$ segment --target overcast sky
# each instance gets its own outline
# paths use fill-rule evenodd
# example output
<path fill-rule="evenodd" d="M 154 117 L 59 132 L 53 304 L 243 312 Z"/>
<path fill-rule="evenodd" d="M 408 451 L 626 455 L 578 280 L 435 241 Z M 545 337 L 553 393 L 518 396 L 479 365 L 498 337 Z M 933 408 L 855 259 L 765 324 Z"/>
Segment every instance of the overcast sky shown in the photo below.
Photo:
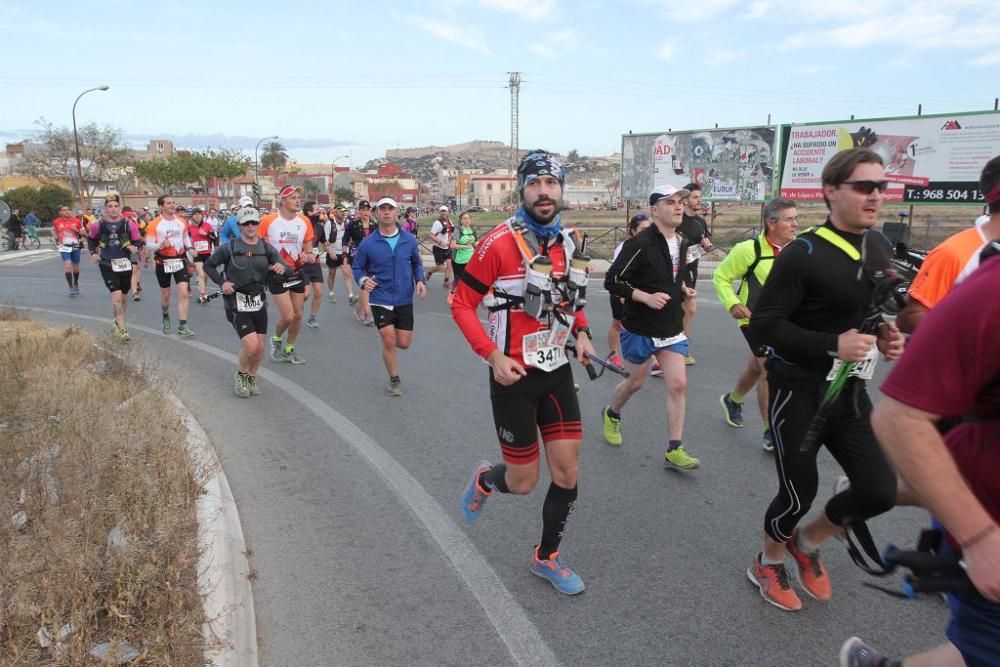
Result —
<path fill-rule="evenodd" d="M 622 133 L 765 124 L 769 113 L 774 123 L 915 114 L 921 102 L 925 114 L 990 109 L 1000 90 L 1000 3 L 996 0 L 759 0 L 621 0 L 425 0 L 421 2 L 308 2 L 104 0 L 99 5 L 58 0 L 0 0 L 0 25 L 5 26 L 0 73 L 0 142 L 24 138 L 39 117 L 70 127 L 73 99 L 86 88 L 107 83 L 112 89 L 87 95 L 77 106 L 77 122 L 108 122 L 135 139 L 176 134 L 181 147 L 253 146 L 258 138 L 278 134 L 299 162 L 362 162 L 391 148 L 452 144 L 476 139 L 510 141 L 509 71 L 521 71 L 520 146 L 603 155 L 619 151 Z"/>

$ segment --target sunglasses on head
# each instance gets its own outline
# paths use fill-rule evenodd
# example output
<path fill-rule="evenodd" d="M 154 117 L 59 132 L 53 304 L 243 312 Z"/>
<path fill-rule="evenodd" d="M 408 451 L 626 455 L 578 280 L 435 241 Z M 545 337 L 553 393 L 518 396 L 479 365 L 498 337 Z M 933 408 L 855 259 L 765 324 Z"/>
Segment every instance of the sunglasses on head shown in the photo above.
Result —
<path fill-rule="evenodd" d="M 860 194 L 869 195 L 877 188 L 881 193 L 886 191 L 889 184 L 889 180 L 849 180 L 842 183 L 844 185 L 848 185 L 856 192 Z"/>

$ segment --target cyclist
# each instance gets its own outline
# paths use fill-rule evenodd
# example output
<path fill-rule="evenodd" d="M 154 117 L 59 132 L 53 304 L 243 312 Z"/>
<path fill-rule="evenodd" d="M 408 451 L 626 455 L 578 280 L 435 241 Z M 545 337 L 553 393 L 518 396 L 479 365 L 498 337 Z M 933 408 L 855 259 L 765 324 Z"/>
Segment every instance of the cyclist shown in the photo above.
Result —
<path fill-rule="evenodd" d="M 64 275 L 69 287 L 69 296 L 73 297 L 79 295 L 79 281 L 81 248 L 86 234 L 86 230 L 79 219 L 71 215 L 69 205 L 59 205 L 57 217 L 53 221 L 53 228 L 52 232 L 63 261 Z"/>
<path fill-rule="evenodd" d="M 875 337 L 857 331 L 871 298 L 873 284 L 860 270 L 862 235 L 877 223 L 887 182 L 881 157 L 870 149 L 856 148 L 836 153 L 822 169 L 821 183 L 829 214 L 823 226 L 805 232 L 781 251 L 755 305 L 748 332 L 752 343 L 773 348 L 767 363 L 770 413 L 779 490 L 765 513 L 764 547 L 746 573 L 767 602 L 789 612 L 801 609 L 802 602 L 792 587 L 783 563 L 787 552 L 793 557 L 803 591 L 817 600 L 831 599 L 831 582 L 820 560 L 819 547 L 827 538 L 840 533 L 847 518 L 864 520 L 890 510 L 896 500 L 896 477 L 872 433 L 870 422 L 871 403 L 865 387 L 865 370 L 872 373 L 879 350 L 887 361 L 901 356 L 905 341 L 894 325 L 884 324 Z M 819 446 L 824 444 L 844 469 L 850 484 L 829 500 L 822 512 L 802 528 L 797 528 L 815 498 L 818 481 L 816 458 Z M 802 443 L 819 404 L 824 384 L 831 379 L 840 363 L 867 361 L 857 367 L 835 404 L 816 444 L 803 452 Z"/>
<path fill-rule="evenodd" d="M 714 272 L 713 281 L 718 298 L 733 318 L 738 320 L 741 332 L 750 346 L 751 354 L 747 364 L 739 376 L 734 389 L 720 397 L 725 420 L 731 427 L 740 428 L 744 426 L 742 411 L 744 398 L 756 384 L 758 405 L 764 425 L 763 448 L 769 452 L 774 450 L 774 441 L 768 419 L 768 392 L 764 366 L 767 350 L 750 343 L 747 332 L 750 317 L 761 290 L 781 249 L 794 239 L 798 229 L 796 204 L 790 200 L 774 199 L 767 203 L 763 210 L 764 231 L 759 236 L 736 244 Z M 739 285 L 738 294 L 732 287 L 738 280 Z"/>
<path fill-rule="evenodd" d="M 192 337 L 194 333 L 187 324 L 190 293 L 189 284 L 190 276 L 186 254 L 191 248 L 191 240 L 187 230 L 187 225 L 179 215 L 175 215 L 177 208 L 171 195 L 161 195 L 157 200 L 160 213 L 148 226 L 146 234 L 146 249 L 153 254 L 156 278 L 160 287 L 160 304 L 162 316 L 162 333 L 169 333 L 171 329 L 169 310 L 171 294 L 171 281 L 177 285 L 178 295 L 178 313 L 179 323 L 177 334 L 183 337 Z"/>
<path fill-rule="evenodd" d="M 648 361 L 653 357 L 661 366 L 666 388 L 667 434 L 666 465 L 685 470 L 697 469 L 701 461 L 688 453 L 682 443 L 686 401 L 688 340 L 683 330 L 683 302 L 696 297 L 696 292 L 685 283 L 686 259 L 689 246 L 687 239 L 677 231 L 683 216 L 683 201 L 690 194 L 669 184 L 653 189 L 649 201 L 652 225 L 625 242 L 617 258 L 606 273 L 604 285 L 610 293 L 626 301 L 620 335 L 622 356 L 631 375 L 616 385 L 611 402 L 602 412 L 605 442 L 614 446 L 622 445 L 621 413 L 626 403 L 644 385 Z"/>
<path fill-rule="evenodd" d="M 142 238 L 135 224 L 124 218 L 121 214 L 120 196 L 116 194 L 110 194 L 105 199 L 105 210 L 101 219 L 90 224 L 88 230 L 88 245 L 92 261 L 99 264 L 100 271 L 105 284 L 110 292 L 114 315 L 112 322 L 113 329 L 120 341 L 125 342 L 130 338 L 125 323 L 127 304 L 126 296 L 130 288 L 133 261 L 138 261 L 137 255 L 142 245 Z"/>
<path fill-rule="evenodd" d="M 205 273 L 222 288 L 226 317 L 236 330 L 241 342 L 237 371 L 234 375 L 234 390 L 237 396 L 244 398 L 261 394 L 255 377 L 266 349 L 267 327 L 266 287 L 269 275 L 283 276 L 287 268 L 275 247 L 263 241 L 258 235 L 260 216 L 254 207 L 244 207 L 238 211 L 237 220 L 240 230 L 240 238 L 231 240 L 218 248 L 204 263 Z M 218 267 L 224 267 L 221 275 Z"/>
<path fill-rule="evenodd" d="M 492 493 L 527 495 L 537 486 L 540 473 L 538 434 L 542 437 L 551 480 L 543 505 L 541 541 L 532 550 L 529 571 L 549 581 L 561 593 L 572 595 L 584 591 L 584 580 L 566 565 L 558 550 L 578 494 L 578 461 L 584 433 L 572 373 L 563 346 L 574 335 L 578 359 L 593 351 L 586 314 L 573 306 L 580 295 L 567 278 L 578 239 L 560 225 L 565 173 L 556 155 L 536 150 L 525 156 L 517 170 L 521 206 L 513 217 L 487 233 L 474 251 L 459 282 L 451 308 L 453 317 L 474 351 L 489 362 L 490 397 L 495 425 L 504 462 L 494 465 L 484 462 L 476 468 L 460 502 L 466 522 L 474 524 Z M 489 293 L 489 332 L 480 324 L 476 309 Z"/>

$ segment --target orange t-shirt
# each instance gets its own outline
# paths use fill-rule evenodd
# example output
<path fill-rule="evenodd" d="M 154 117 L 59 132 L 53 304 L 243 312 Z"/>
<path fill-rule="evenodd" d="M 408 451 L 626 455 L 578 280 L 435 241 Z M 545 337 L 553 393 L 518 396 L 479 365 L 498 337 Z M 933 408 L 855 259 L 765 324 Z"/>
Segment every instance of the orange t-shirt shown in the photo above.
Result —
<path fill-rule="evenodd" d="M 278 250 L 281 257 L 291 269 L 298 270 L 303 264 L 301 257 L 304 243 L 314 239 L 313 225 L 303 216 L 298 214 L 291 220 L 283 218 L 276 212 L 263 217 L 259 227 L 259 236 Z"/>
<path fill-rule="evenodd" d="M 970 275 L 979 265 L 979 254 L 989 242 L 978 226 L 963 231 L 947 239 L 932 250 L 923 262 L 920 270 L 912 282 L 909 292 L 909 296 L 927 308 L 932 309 L 960 282 Z"/>

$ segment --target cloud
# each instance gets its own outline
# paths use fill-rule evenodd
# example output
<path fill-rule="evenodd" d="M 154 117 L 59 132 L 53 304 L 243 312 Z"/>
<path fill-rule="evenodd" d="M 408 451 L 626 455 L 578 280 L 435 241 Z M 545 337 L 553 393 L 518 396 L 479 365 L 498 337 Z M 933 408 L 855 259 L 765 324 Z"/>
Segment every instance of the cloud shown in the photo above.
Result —
<path fill-rule="evenodd" d="M 676 50 L 676 43 L 669 41 L 662 44 L 657 52 L 657 56 L 660 60 L 669 61 L 673 56 Z"/>
<path fill-rule="evenodd" d="M 571 29 L 564 29 L 546 36 L 544 43 L 538 43 L 529 48 L 535 54 L 545 58 L 551 58 L 573 52 L 576 48 L 579 42 L 579 37 L 575 30 Z"/>
<path fill-rule="evenodd" d="M 661 0 L 667 13 L 668 17 L 671 21 L 685 22 L 702 21 L 714 18 L 718 16 L 740 4 L 740 0 L 699 0 L 695 2 L 678 2 L 674 0 Z"/>
<path fill-rule="evenodd" d="M 770 6 L 767 2 L 759 1 L 757 2 L 753 2 L 747 10 L 742 16 L 742 18 L 751 20 L 765 17 L 767 14 Z"/>
<path fill-rule="evenodd" d="M 555 9 L 556 0 L 480 0 L 483 7 L 515 14 L 521 19 L 530 22 L 538 21 L 551 15 Z"/>
<path fill-rule="evenodd" d="M 834 66 L 827 64 L 815 64 L 811 65 L 802 65 L 795 68 L 796 73 L 811 75 L 834 72 L 836 69 Z"/>
<path fill-rule="evenodd" d="M 995 51 L 983 55 L 973 59 L 969 64 L 976 66 L 985 66 L 1000 65 L 1000 51 Z"/>
<path fill-rule="evenodd" d="M 421 30 L 441 39 L 486 56 L 491 56 L 492 52 L 486 42 L 486 38 L 477 28 L 465 26 L 429 18 L 411 15 L 405 18 L 407 22 Z"/>
<path fill-rule="evenodd" d="M 708 65 L 719 66 L 741 59 L 745 58 L 749 55 L 747 51 L 741 50 L 718 49 L 713 52 L 706 61 Z"/>

